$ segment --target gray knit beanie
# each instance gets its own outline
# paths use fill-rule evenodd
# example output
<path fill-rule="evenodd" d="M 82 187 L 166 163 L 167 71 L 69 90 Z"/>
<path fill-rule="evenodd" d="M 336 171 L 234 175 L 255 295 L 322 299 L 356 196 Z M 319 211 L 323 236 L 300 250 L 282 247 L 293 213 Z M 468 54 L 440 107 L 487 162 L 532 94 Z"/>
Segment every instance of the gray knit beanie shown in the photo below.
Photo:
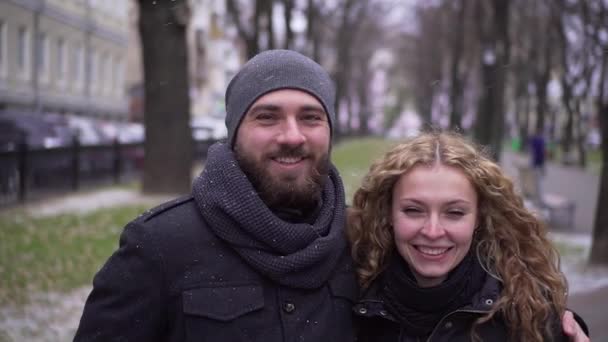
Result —
<path fill-rule="evenodd" d="M 242 119 L 249 108 L 258 98 L 272 91 L 286 88 L 302 90 L 316 97 L 323 106 L 327 114 L 330 125 L 333 129 L 335 121 L 334 107 L 335 103 L 335 88 L 333 82 L 327 72 L 318 64 L 311 59 L 297 52 L 288 50 L 269 50 L 258 54 L 247 62 L 229 83 L 225 96 L 226 108 L 226 117 L 225 121 L 228 134 L 227 142 L 232 147 L 235 141 L 236 133 Z"/>

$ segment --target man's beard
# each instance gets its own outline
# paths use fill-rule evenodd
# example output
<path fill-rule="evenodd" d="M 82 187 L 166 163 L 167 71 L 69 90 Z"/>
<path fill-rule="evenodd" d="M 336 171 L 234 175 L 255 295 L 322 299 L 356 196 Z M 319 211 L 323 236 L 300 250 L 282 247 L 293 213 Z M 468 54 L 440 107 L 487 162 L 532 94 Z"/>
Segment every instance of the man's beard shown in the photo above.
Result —
<path fill-rule="evenodd" d="M 265 162 L 260 163 L 249 156 L 236 146 L 235 149 L 235 156 L 242 170 L 246 175 L 258 193 L 263 202 L 271 209 L 287 208 L 305 211 L 311 210 L 315 208 L 320 200 L 322 191 L 328 174 L 329 166 L 329 155 L 326 153 L 313 163 L 310 174 L 305 176 L 303 183 L 296 179 L 284 179 L 287 177 L 274 177 L 270 174 L 265 166 Z M 273 157 L 310 157 L 301 146 L 296 148 L 292 148 L 281 146 L 280 150 L 273 154 Z M 264 161 L 270 160 L 266 154 L 263 158 Z"/>

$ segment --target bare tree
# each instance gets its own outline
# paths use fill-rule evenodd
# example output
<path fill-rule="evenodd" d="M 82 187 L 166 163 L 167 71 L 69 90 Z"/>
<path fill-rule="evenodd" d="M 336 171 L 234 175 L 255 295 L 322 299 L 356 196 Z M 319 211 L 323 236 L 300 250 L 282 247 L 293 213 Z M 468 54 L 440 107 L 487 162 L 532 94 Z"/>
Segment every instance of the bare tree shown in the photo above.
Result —
<path fill-rule="evenodd" d="M 311 57 L 316 61 L 320 61 L 320 56 L 321 42 L 322 40 L 320 26 L 322 22 L 320 14 L 319 4 L 314 0 L 307 0 L 307 4 L 306 13 L 307 22 L 306 39 L 309 46 L 309 53 Z"/>
<path fill-rule="evenodd" d="M 461 127 L 463 104 L 462 106 L 463 94 L 463 90 L 462 59 L 465 40 L 465 20 L 466 6 L 469 1 L 463 0 L 459 0 L 454 2 L 455 7 L 452 22 L 451 49 L 450 76 L 450 92 L 449 96 L 450 102 L 450 115 L 449 126 L 453 129 L 458 129 Z"/>
<path fill-rule="evenodd" d="M 518 135 L 522 142 L 520 147 L 523 151 L 527 149 L 526 141 L 529 135 L 530 123 L 531 119 L 530 115 L 531 109 L 532 95 L 529 90 L 531 82 L 531 72 L 530 59 L 531 51 L 534 47 L 529 34 L 530 12 L 527 8 L 530 2 L 524 1 L 516 1 L 514 10 L 513 23 L 513 33 L 512 37 L 513 45 L 510 68 L 513 92 L 513 101 L 515 113 L 515 123 L 517 127 Z"/>
<path fill-rule="evenodd" d="M 414 100 L 415 106 L 423 122 L 430 124 L 432 120 L 432 115 L 433 103 L 441 82 L 442 77 L 443 51 L 437 47 L 443 40 L 442 34 L 444 31 L 441 18 L 441 7 L 436 7 L 418 6 L 416 10 L 418 20 L 419 34 L 414 37 L 415 53 L 416 55 L 413 68 L 413 75 L 416 85 L 414 88 Z"/>
<path fill-rule="evenodd" d="M 475 137 L 479 143 L 490 146 L 495 158 L 499 160 L 501 152 L 505 118 L 504 109 L 504 97 L 506 78 L 505 68 L 508 64 L 510 51 L 510 45 L 508 31 L 510 0 L 495 0 L 489 1 L 477 0 L 476 9 L 478 21 L 478 33 L 481 46 L 480 52 L 481 70 L 481 92 L 476 122 Z"/>
<path fill-rule="evenodd" d="M 608 51 L 608 24 L 608 5 L 605 1 L 599 0 L 590 0 L 586 5 L 590 19 L 588 23 L 588 33 L 591 37 L 595 45 L 594 52 L 599 61 L 598 65 L 599 79 L 597 83 L 596 105 L 602 139 L 601 142 L 601 149 L 603 157 L 600 174 L 600 185 L 593 234 L 593 240 L 590 257 L 590 262 L 594 264 L 608 264 L 608 211 L 604 209 L 608 207 L 608 79 L 608 54 L 605 52 Z"/>
<path fill-rule="evenodd" d="M 283 46 L 284 49 L 289 49 L 293 48 L 294 40 L 294 33 L 291 27 L 292 14 L 294 7 L 294 0 L 282 0 L 284 12 L 284 23 L 286 32 L 285 33 L 285 38 Z"/>
<path fill-rule="evenodd" d="M 236 28 L 240 38 L 245 42 L 247 60 L 256 55 L 260 50 L 259 38 L 260 34 L 261 18 L 264 11 L 264 0 L 255 0 L 254 7 L 254 13 L 253 18 L 250 18 L 245 15 L 238 0 L 226 0 L 226 9 Z"/>
<path fill-rule="evenodd" d="M 562 129 L 562 140 L 563 162 L 569 162 L 569 156 L 576 138 L 576 143 L 579 160 L 579 166 L 586 167 L 586 150 L 584 144 L 584 134 L 582 127 L 581 103 L 588 95 L 588 91 L 591 85 L 592 67 L 592 61 L 587 54 L 593 49 L 589 44 L 589 40 L 584 31 L 588 16 L 581 9 L 582 1 L 570 5 L 564 0 L 560 0 L 553 8 L 553 22 L 558 36 L 560 63 L 560 78 L 562 90 L 562 102 L 566 111 L 566 120 Z M 572 39 L 568 39 L 568 33 L 576 36 Z"/>
<path fill-rule="evenodd" d="M 139 5 L 140 10 L 139 29 L 141 37 L 144 69 L 145 107 L 144 121 L 145 125 L 145 150 L 143 184 L 143 191 L 147 193 L 187 193 L 191 185 L 191 172 L 193 152 L 193 143 L 189 125 L 190 109 L 186 39 L 186 28 L 189 18 L 189 12 L 186 1 L 180 0 L 171 2 L 163 1 L 156 2 L 140 0 Z"/>
<path fill-rule="evenodd" d="M 350 82 L 350 74 L 353 63 L 351 51 L 356 36 L 359 31 L 359 25 L 367 9 L 368 1 L 362 0 L 344 0 L 338 4 L 337 12 L 339 15 L 339 25 L 337 29 L 337 34 L 335 38 L 336 58 L 336 63 L 333 75 L 336 85 L 336 113 L 340 113 L 342 103 L 350 92 L 349 86 Z M 343 132 L 343 127 L 338 123 L 335 128 L 335 134 L 339 137 Z"/>

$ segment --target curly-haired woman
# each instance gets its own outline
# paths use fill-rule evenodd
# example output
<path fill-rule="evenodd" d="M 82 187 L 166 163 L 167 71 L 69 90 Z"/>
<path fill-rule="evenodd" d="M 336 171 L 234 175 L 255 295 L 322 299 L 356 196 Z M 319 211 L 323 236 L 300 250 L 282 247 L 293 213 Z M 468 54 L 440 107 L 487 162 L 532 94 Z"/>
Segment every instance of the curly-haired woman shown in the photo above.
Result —
<path fill-rule="evenodd" d="M 359 318 L 359 341 L 555 341 L 568 340 L 559 318 L 565 313 L 567 283 L 559 268 L 558 254 L 547 237 L 545 226 L 525 208 L 511 181 L 495 162 L 484 155 L 483 151 L 459 135 L 445 132 L 427 132 L 397 146 L 372 165 L 360 189 L 356 192 L 349 216 L 348 232 L 361 286 L 365 293 L 354 310 Z"/>

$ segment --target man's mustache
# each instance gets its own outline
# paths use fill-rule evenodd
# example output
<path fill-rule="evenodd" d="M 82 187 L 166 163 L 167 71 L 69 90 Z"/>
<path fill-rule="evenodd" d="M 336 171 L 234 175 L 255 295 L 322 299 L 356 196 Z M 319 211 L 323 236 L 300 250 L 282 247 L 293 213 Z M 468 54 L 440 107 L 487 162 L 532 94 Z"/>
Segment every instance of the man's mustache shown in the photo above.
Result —
<path fill-rule="evenodd" d="M 282 146 L 276 151 L 270 152 L 269 155 L 272 158 L 282 158 L 280 157 L 287 158 L 304 158 L 309 156 L 308 151 L 304 147 L 300 146 L 294 147 Z"/>

